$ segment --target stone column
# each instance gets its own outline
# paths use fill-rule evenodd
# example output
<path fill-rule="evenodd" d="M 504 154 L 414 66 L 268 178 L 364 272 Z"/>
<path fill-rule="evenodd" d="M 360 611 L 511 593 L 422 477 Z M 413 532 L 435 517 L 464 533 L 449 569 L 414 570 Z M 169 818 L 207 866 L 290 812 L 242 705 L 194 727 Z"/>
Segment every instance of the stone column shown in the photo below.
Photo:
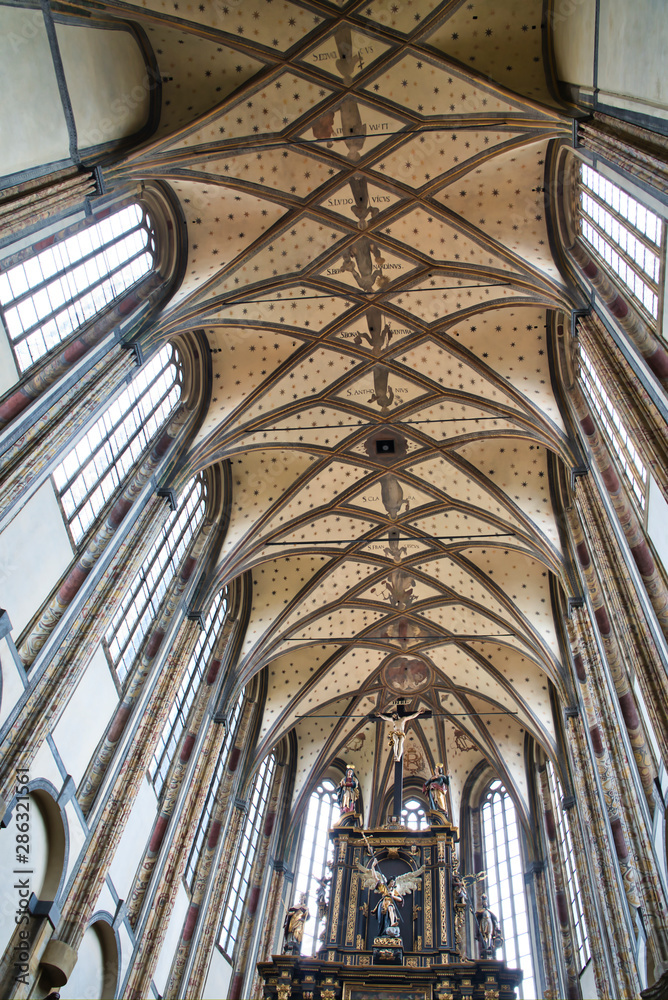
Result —
<path fill-rule="evenodd" d="M 68 447 L 73 439 L 93 417 L 96 411 L 116 391 L 135 364 L 132 353 L 116 346 L 53 404 L 22 434 L 16 438 L 0 457 L 0 531 L 15 514 L 17 506 L 26 493 Z"/>
<path fill-rule="evenodd" d="M 127 906 L 128 917 L 133 927 L 137 924 L 144 899 L 176 805 L 212 694 L 215 689 L 223 657 L 236 620 L 226 619 L 211 656 L 206 673 L 199 688 L 190 711 L 188 721 L 185 727 L 165 781 L 163 795 L 150 840 L 138 869 Z M 218 727 L 221 746 L 224 736 L 224 728 Z M 215 751 L 215 759 L 217 762 L 220 745 Z"/>
<path fill-rule="evenodd" d="M 29 768 L 46 737 L 53 730 L 79 681 L 98 647 L 121 598 L 139 568 L 146 552 L 169 515 L 169 508 L 166 500 L 153 494 L 128 534 L 118 547 L 96 586 L 79 606 L 79 628 L 70 630 L 38 678 L 31 683 L 9 719 L 9 728 L 0 746 L 0 792 L 4 798 L 11 799 L 17 767 Z"/>
<path fill-rule="evenodd" d="M 555 942 L 552 932 L 552 925 L 551 912 L 548 900 L 548 891 L 546 881 L 546 866 L 544 862 L 534 864 L 532 873 L 538 918 L 541 952 L 546 986 L 543 996 L 545 1000 L 559 1000 L 560 992 L 557 956 L 555 950 Z"/>
<path fill-rule="evenodd" d="M 85 814 L 90 811 L 105 774 L 113 758 L 133 711 L 141 696 L 146 682 L 158 660 L 167 633 L 181 602 L 182 597 L 202 554 L 213 528 L 212 523 L 205 521 L 181 564 L 178 572 L 168 588 L 157 617 L 144 640 L 141 652 L 136 659 L 123 698 L 114 715 L 102 740 L 89 764 L 79 791 L 79 803 Z"/>
<path fill-rule="evenodd" d="M 557 834 L 557 821 L 548 778 L 546 764 L 538 766 L 539 784 L 543 805 L 545 827 L 549 849 L 555 893 L 557 914 L 561 933 L 562 946 L 567 982 L 567 1000 L 581 1000 L 582 996 L 579 980 L 579 970 L 576 963 L 577 952 L 570 903 L 566 888 L 568 880 Z"/>
<path fill-rule="evenodd" d="M 181 405 L 121 492 L 85 547 L 82 553 L 78 556 L 56 592 L 48 601 L 31 625 L 19 649 L 19 654 L 26 668 L 31 666 L 54 629 L 83 586 L 89 574 L 103 553 L 152 475 L 177 438 L 188 419 L 189 412 Z"/>

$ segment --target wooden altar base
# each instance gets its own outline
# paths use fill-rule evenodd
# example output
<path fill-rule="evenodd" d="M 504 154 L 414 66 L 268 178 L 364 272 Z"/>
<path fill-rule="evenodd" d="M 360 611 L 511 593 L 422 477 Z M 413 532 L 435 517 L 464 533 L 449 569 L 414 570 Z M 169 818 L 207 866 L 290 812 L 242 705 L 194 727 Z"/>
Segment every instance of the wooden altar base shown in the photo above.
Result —
<path fill-rule="evenodd" d="M 283 955 L 274 956 L 272 962 L 258 963 L 258 970 L 264 981 L 264 1000 L 515 1000 L 517 987 L 522 978 L 521 970 L 509 969 L 503 961 L 481 960 L 464 963 L 420 964 L 426 956 L 405 953 L 403 965 L 381 964 L 372 963 L 372 952 L 358 952 L 346 956 L 345 963 L 301 956 Z"/>

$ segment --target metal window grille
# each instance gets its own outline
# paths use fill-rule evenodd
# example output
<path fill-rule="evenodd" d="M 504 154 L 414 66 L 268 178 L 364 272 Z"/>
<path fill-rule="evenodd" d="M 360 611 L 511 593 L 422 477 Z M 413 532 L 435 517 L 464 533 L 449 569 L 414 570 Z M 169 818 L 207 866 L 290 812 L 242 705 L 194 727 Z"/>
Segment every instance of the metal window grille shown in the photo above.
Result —
<path fill-rule="evenodd" d="M 174 349 L 168 344 L 159 354 L 142 368 L 123 392 L 107 406 L 103 414 L 82 437 L 54 471 L 53 476 L 74 542 L 79 543 L 103 508 L 143 453 L 156 433 L 164 424 L 181 396 L 181 374 Z"/>
<path fill-rule="evenodd" d="M 140 649 L 142 643 L 159 610 L 163 598 L 204 516 L 206 501 L 205 483 L 199 475 L 189 483 L 179 509 L 171 514 L 124 595 L 116 611 L 104 638 L 109 655 L 121 681 L 125 679 Z"/>
<path fill-rule="evenodd" d="M 270 793 L 271 783 L 275 767 L 275 758 L 270 754 L 261 764 L 256 776 L 251 795 L 245 825 L 242 833 L 230 886 L 224 908 L 219 945 L 225 955 L 231 960 L 236 942 L 244 907 L 248 893 L 250 876 L 260 834 L 264 814 Z"/>
<path fill-rule="evenodd" d="M 496 778 L 491 784 L 482 805 L 482 839 L 484 847 L 488 902 L 490 908 L 500 920 L 505 940 L 501 956 L 512 968 L 521 968 L 524 972 L 524 978 L 518 989 L 521 998 L 535 997 L 533 962 L 519 834 L 515 810 L 511 799 L 501 782 Z"/>
<path fill-rule="evenodd" d="M 317 908 L 315 904 L 317 885 L 316 879 L 322 879 L 326 873 L 326 863 L 333 858 L 333 849 L 328 835 L 339 814 L 335 785 L 330 779 L 324 779 L 316 788 L 310 797 L 302 837 L 302 842 L 295 883 L 295 901 L 302 892 L 308 892 L 311 915 L 309 922 L 305 925 L 301 951 L 306 955 L 314 954 L 322 922 L 318 919 Z"/>
<path fill-rule="evenodd" d="M 226 617 L 228 606 L 228 592 L 226 588 L 221 591 L 211 607 L 205 621 L 205 627 L 200 633 L 183 678 L 158 741 L 149 771 L 156 793 L 160 794 L 172 760 L 197 691 L 207 669 L 212 652 Z"/>
<path fill-rule="evenodd" d="M 603 433 L 612 451 L 616 455 L 633 497 L 641 510 L 645 507 L 647 484 L 647 471 L 623 423 L 621 416 L 611 400 L 586 351 L 580 345 L 580 377 L 585 394 L 590 404 L 596 413 Z"/>
<path fill-rule="evenodd" d="M 231 747 L 232 747 L 240 717 L 244 698 L 243 690 L 227 719 L 227 729 L 214 774 L 209 788 L 185 870 L 185 878 L 191 891 L 194 883 L 197 868 L 213 812 L 217 795 Z"/>
<path fill-rule="evenodd" d="M 410 798 L 404 804 L 401 815 L 403 825 L 410 829 L 417 830 L 426 829 L 429 825 L 423 805 L 418 799 Z"/>
<path fill-rule="evenodd" d="M 581 234 L 600 259 L 620 281 L 624 291 L 630 292 L 634 302 L 653 321 L 657 321 L 662 263 L 661 250 L 664 238 L 664 221 L 587 164 L 581 164 L 580 213 Z"/>
<path fill-rule="evenodd" d="M 568 895 L 574 927 L 579 963 L 579 973 L 583 970 L 591 957 L 588 933 L 582 903 L 582 897 L 575 862 L 575 853 L 567 813 L 562 807 L 563 794 L 552 764 L 548 760 L 547 765 L 547 772 L 552 798 L 555 806 L 557 834 L 566 871 Z"/>
<path fill-rule="evenodd" d="M 140 205 L 133 204 L 69 236 L 0 274 L 0 307 L 20 371 L 24 372 L 38 360 L 102 310 L 153 269 L 155 260 L 155 241 L 150 218 Z"/>

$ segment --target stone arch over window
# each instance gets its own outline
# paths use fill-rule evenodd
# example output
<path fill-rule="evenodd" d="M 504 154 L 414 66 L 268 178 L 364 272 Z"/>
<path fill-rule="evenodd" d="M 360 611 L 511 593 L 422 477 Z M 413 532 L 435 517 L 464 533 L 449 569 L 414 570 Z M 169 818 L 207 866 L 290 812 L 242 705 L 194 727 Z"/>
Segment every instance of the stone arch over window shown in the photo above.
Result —
<path fill-rule="evenodd" d="M 67 982 L 67 990 L 72 996 L 89 997 L 98 1000 L 113 1000 L 116 994 L 120 967 L 120 949 L 116 933 L 113 928 L 111 916 L 107 913 L 96 913 L 85 931 L 78 950 L 77 961 Z"/>

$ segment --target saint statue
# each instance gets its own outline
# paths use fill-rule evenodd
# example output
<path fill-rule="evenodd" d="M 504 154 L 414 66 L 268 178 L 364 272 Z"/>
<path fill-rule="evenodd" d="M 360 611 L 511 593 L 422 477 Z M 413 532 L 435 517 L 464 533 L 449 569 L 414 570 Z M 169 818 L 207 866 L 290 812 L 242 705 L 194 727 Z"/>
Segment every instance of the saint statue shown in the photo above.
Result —
<path fill-rule="evenodd" d="M 352 765 L 348 765 L 346 769 L 345 775 L 341 780 L 337 789 L 337 798 L 340 809 L 341 817 L 356 813 L 356 804 L 359 797 L 359 783 Z"/>
<path fill-rule="evenodd" d="M 301 944 L 303 936 L 305 922 L 310 919 L 310 915 L 307 904 L 308 896 L 308 892 L 300 893 L 300 902 L 290 907 L 286 914 L 284 924 L 284 954 L 299 954 L 301 950 Z"/>
<path fill-rule="evenodd" d="M 503 936 L 498 918 L 487 906 L 487 895 L 482 893 L 482 908 L 475 913 L 479 931 L 481 946 L 481 958 L 494 958 L 496 950 L 502 946 L 504 942 Z"/>
<path fill-rule="evenodd" d="M 448 813 L 447 796 L 446 790 L 450 782 L 450 776 L 444 773 L 444 768 L 442 764 L 437 764 L 434 773 L 423 783 L 423 793 L 428 794 L 430 807 L 431 811 L 443 813 L 449 819 Z"/>
<path fill-rule="evenodd" d="M 398 907 L 403 905 L 403 896 L 420 888 L 420 877 L 424 870 L 424 865 L 415 872 L 407 872 L 389 880 L 385 876 L 377 867 L 377 859 L 374 858 L 371 867 L 367 868 L 357 863 L 362 888 L 371 888 L 380 895 L 380 899 L 372 911 L 377 915 L 379 927 L 378 938 L 390 938 L 397 939 L 401 945 L 401 934 Z"/>
<path fill-rule="evenodd" d="M 424 712 L 423 708 L 414 713 L 400 717 L 395 711 L 390 717 L 377 712 L 377 716 L 384 721 L 390 723 L 392 727 L 389 736 L 389 741 L 392 748 L 395 762 L 399 762 L 402 758 L 404 750 L 404 745 L 406 733 L 405 726 L 407 722 L 416 718 Z"/>

